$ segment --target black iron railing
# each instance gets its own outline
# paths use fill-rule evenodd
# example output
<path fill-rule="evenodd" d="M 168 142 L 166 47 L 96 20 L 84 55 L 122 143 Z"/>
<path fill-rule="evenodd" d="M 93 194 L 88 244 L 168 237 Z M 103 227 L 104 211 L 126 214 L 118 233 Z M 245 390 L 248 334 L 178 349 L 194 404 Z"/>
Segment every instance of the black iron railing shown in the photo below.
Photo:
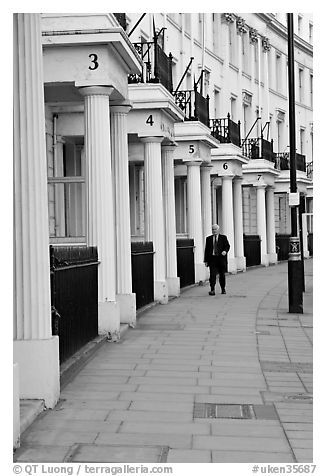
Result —
<path fill-rule="evenodd" d="M 281 153 L 276 153 L 275 156 L 275 167 L 279 170 L 290 170 L 290 157 L 288 152 L 285 152 Z M 296 169 L 300 171 L 306 172 L 306 163 L 305 156 L 301 154 L 297 153 L 296 154 Z M 307 176 L 308 174 L 308 169 L 307 171 Z"/>
<path fill-rule="evenodd" d="M 195 283 L 195 278 L 194 255 L 194 239 L 177 239 L 176 243 L 177 251 L 177 274 L 180 279 L 180 286 L 181 288 Z"/>
<path fill-rule="evenodd" d="M 244 255 L 246 258 L 246 267 L 248 267 L 258 265 L 261 263 L 261 239 L 259 235 L 246 235 L 245 233 L 243 237 L 244 241 Z"/>
<path fill-rule="evenodd" d="M 98 335 L 98 256 L 96 247 L 58 247 L 50 246 L 51 303 L 52 311 L 52 335 L 59 335 L 59 357 L 61 363 L 76 352 L 84 345 Z"/>
<path fill-rule="evenodd" d="M 275 165 L 275 155 L 273 151 L 273 140 L 269 141 L 265 139 L 260 137 L 261 138 L 250 138 L 244 141 L 242 145 L 242 151 L 243 155 L 250 159 L 264 159 L 274 163 Z"/>
<path fill-rule="evenodd" d="M 311 162 L 306 165 L 306 173 L 308 178 L 313 179 L 313 162 Z"/>
<path fill-rule="evenodd" d="M 240 120 L 237 124 L 230 119 L 230 114 L 228 114 L 226 118 L 219 118 L 210 120 L 210 127 L 212 136 L 219 140 L 222 143 L 232 143 L 240 147 L 241 143 L 240 124 Z"/>
<path fill-rule="evenodd" d="M 132 242 L 131 245 L 132 271 L 132 290 L 136 295 L 136 308 L 138 309 L 154 301 L 154 279 L 153 256 L 154 254 L 152 242 Z"/>
<path fill-rule="evenodd" d="M 116 18 L 121 26 L 126 32 L 127 27 L 126 14 L 124 13 L 113 13 Z"/>
<path fill-rule="evenodd" d="M 187 90 L 177 91 L 174 95 L 177 106 L 184 112 L 186 121 L 200 121 L 205 125 L 209 127 L 209 96 L 203 97 L 194 87 L 194 90 Z"/>
<path fill-rule="evenodd" d="M 129 84 L 138 83 L 160 83 L 171 93 L 173 89 L 172 72 L 172 56 L 171 52 L 168 57 L 166 54 L 158 43 L 156 37 L 153 42 L 135 43 L 133 44 L 144 64 L 143 70 L 141 74 L 133 74 L 129 75 L 128 80 Z"/>

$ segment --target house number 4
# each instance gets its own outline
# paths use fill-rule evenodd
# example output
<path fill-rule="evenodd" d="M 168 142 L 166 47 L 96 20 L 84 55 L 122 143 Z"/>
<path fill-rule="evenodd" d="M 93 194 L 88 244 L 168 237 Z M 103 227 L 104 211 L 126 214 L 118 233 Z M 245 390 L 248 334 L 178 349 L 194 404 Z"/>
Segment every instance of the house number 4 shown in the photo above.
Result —
<path fill-rule="evenodd" d="M 98 60 L 97 62 L 98 58 L 97 54 L 90 54 L 89 57 L 91 59 L 91 63 L 93 63 L 92 66 L 89 66 L 88 69 L 93 70 L 97 69 L 99 65 Z"/>

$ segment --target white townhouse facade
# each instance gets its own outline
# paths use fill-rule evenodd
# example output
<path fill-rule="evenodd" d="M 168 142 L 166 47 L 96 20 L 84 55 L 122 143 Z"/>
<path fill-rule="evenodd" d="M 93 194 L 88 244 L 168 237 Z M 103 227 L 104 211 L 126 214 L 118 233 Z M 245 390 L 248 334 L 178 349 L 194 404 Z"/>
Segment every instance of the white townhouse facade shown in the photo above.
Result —
<path fill-rule="evenodd" d="M 58 336 L 52 335 L 50 291 L 49 246 L 95 246 L 98 253 L 98 333 L 118 336 L 121 323 L 136 325 L 136 298 L 132 288 L 131 247 L 134 242 L 151 242 L 153 246 L 153 299 L 162 304 L 180 293 L 180 278 L 178 274 L 176 240 L 184 238 L 193 239 L 195 283 L 205 281 L 209 275 L 203 262 L 205 237 L 210 234 L 212 223 L 218 222 L 229 240 L 228 271 L 235 274 L 249 266 L 245 237 L 257 237 L 260 264 L 267 266 L 278 262 L 276 234 L 290 234 L 287 79 L 287 40 L 286 19 L 283 14 L 209 13 L 148 13 L 141 18 L 141 14 L 85 13 L 25 14 L 14 14 L 14 217 L 15 229 L 14 252 L 14 394 L 16 411 L 19 398 L 40 399 L 51 409 L 60 395 Z M 308 256 L 308 232 L 312 233 L 313 89 L 313 22 L 311 14 L 295 14 L 296 121 L 297 139 L 297 180 L 304 217 L 304 254 Z M 14 435 L 14 443 L 20 439 L 18 429 Z"/>

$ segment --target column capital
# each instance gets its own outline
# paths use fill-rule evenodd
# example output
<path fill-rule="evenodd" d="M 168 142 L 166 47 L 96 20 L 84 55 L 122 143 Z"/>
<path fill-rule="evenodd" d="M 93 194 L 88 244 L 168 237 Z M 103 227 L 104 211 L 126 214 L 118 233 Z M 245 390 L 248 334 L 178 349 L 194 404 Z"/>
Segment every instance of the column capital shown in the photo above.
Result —
<path fill-rule="evenodd" d="M 258 182 L 254 183 L 254 186 L 258 189 L 266 189 L 267 185 L 263 183 L 256 183 Z"/>
<path fill-rule="evenodd" d="M 213 168 L 213 165 L 211 163 L 203 162 L 202 161 L 201 168 L 204 169 L 209 170 Z"/>
<path fill-rule="evenodd" d="M 233 180 L 234 176 L 235 175 L 222 175 L 220 176 L 222 180 L 222 181 L 231 180 Z"/>
<path fill-rule="evenodd" d="M 133 106 L 129 103 L 121 104 L 115 104 L 110 102 L 110 113 L 115 114 L 113 113 L 117 113 L 128 114 L 132 107 Z"/>
<path fill-rule="evenodd" d="M 193 160 L 189 161 L 184 161 L 184 165 L 185 164 L 188 166 L 197 166 L 199 167 L 202 163 L 202 161 L 200 160 Z"/>
<path fill-rule="evenodd" d="M 267 191 L 271 191 L 271 192 L 273 191 L 274 192 L 276 187 L 274 186 L 276 185 L 267 185 L 266 188 Z"/>
<path fill-rule="evenodd" d="M 140 138 L 140 140 L 141 142 L 146 144 L 147 143 L 161 143 L 163 140 L 164 139 L 163 136 L 147 136 L 149 137 L 144 137 Z"/>
<path fill-rule="evenodd" d="M 234 179 L 235 183 L 242 183 L 243 181 L 243 177 L 241 176 L 235 176 Z"/>
<path fill-rule="evenodd" d="M 110 96 L 114 89 L 113 87 L 109 86 L 99 86 L 96 85 L 92 86 L 77 86 L 79 91 L 82 96 L 90 96 L 94 95 L 101 96 Z"/>
<path fill-rule="evenodd" d="M 177 144 L 170 143 L 168 144 L 162 144 L 162 150 L 167 151 L 169 151 L 174 152 L 177 146 Z"/>

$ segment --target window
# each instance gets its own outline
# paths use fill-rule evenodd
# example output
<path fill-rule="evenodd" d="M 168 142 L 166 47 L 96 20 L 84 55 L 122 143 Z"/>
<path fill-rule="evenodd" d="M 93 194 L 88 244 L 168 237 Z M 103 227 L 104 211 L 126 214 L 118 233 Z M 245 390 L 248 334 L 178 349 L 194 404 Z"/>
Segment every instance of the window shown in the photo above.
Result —
<path fill-rule="evenodd" d="M 313 76 L 314 75 L 310 74 L 310 106 L 313 107 Z"/>
<path fill-rule="evenodd" d="M 235 40 L 234 36 L 235 34 L 234 27 L 235 29 L 234 23 L 229 23 L 228 28 L 228 33 L 229 53 L 229 61 L 232 63 L 234 63 L 236 58 L 235 57 Z"/>
<path fill-rule="evenodd" d="M 185 17 L 185 28 L 186 32 L 190 33 L 191 27 L 191 13 L 184 13 Z"/>
<path fill-rule="evenodd" d="M 299 91 L 299 101 L 302 102 L 303 102 L 304 96 L 304 89 L 303 78 L 303 74 L 304 72 L 302 68 L 299 68 L 299 79 L 298 83 Z"/>
<path fill-rule="evenodd" d="M 312 44 L 313 44 L 313 24 L 309 23 L 309 43 Z"/>
<path fill-rule="evenodd" d="M 236 119 L 236 98 L 232 97 L 230 99 L 230 112 L 231 118 L 234 122 Z"/>
<path fill-rule="evenodd" d="M 215 89 L 214 92 L 214 106 L 215 118 L 218 118 L 220 114 L 220 94 L 219 90 Z"/>
<path fill-rule="evenodd" d="M 300 154 L 304 155 L 305 153 L 305 130 L 304 128 L 300 128 Z"/>
<path fill-rule="evenodd" d="M 301 36 L 302 34 L 302 16 L 300 15 L 298 15 L 298 35 Z"/>
<path fill-rule="evenodd" d="M 254 52 L 254 64 L 255 78 L 258 79 L 259 77 L 259 61 L 258 57 L 259 53 L 258 42 L 257 42 L 253 44 Z"/>
<path fill-rule="evenodd" d="M 276 89 L 278 92 L 282 91 L 282 60 L 281 55 L 280 53 L 276 53 L 276 62 L 275 75 L 276 85 Z"/>
<path fill-rule="evenodd" d="M 62 142 L 57 142 L 54 148 L 54 153 L 48 156 L 48 191 L 49 225 L 51 242 L 56 242 L 73 241 L 80 242 L 85 240 L 86 230 L 85 162 L 83 150 L 83 138 L 75 136 L 71 137 L 65 137 Z"/>
<path fill-rule="evenodd" d="M 219 24 L 220 18 L 219 14 L 215 13 L 213 13 L 212 16 L 212 23 L 213 23 L 212 27 L 213 31 L 212 30 L 213 40 L 213 51 L 214 53 L 218 53 L 219 49 Z"/>

